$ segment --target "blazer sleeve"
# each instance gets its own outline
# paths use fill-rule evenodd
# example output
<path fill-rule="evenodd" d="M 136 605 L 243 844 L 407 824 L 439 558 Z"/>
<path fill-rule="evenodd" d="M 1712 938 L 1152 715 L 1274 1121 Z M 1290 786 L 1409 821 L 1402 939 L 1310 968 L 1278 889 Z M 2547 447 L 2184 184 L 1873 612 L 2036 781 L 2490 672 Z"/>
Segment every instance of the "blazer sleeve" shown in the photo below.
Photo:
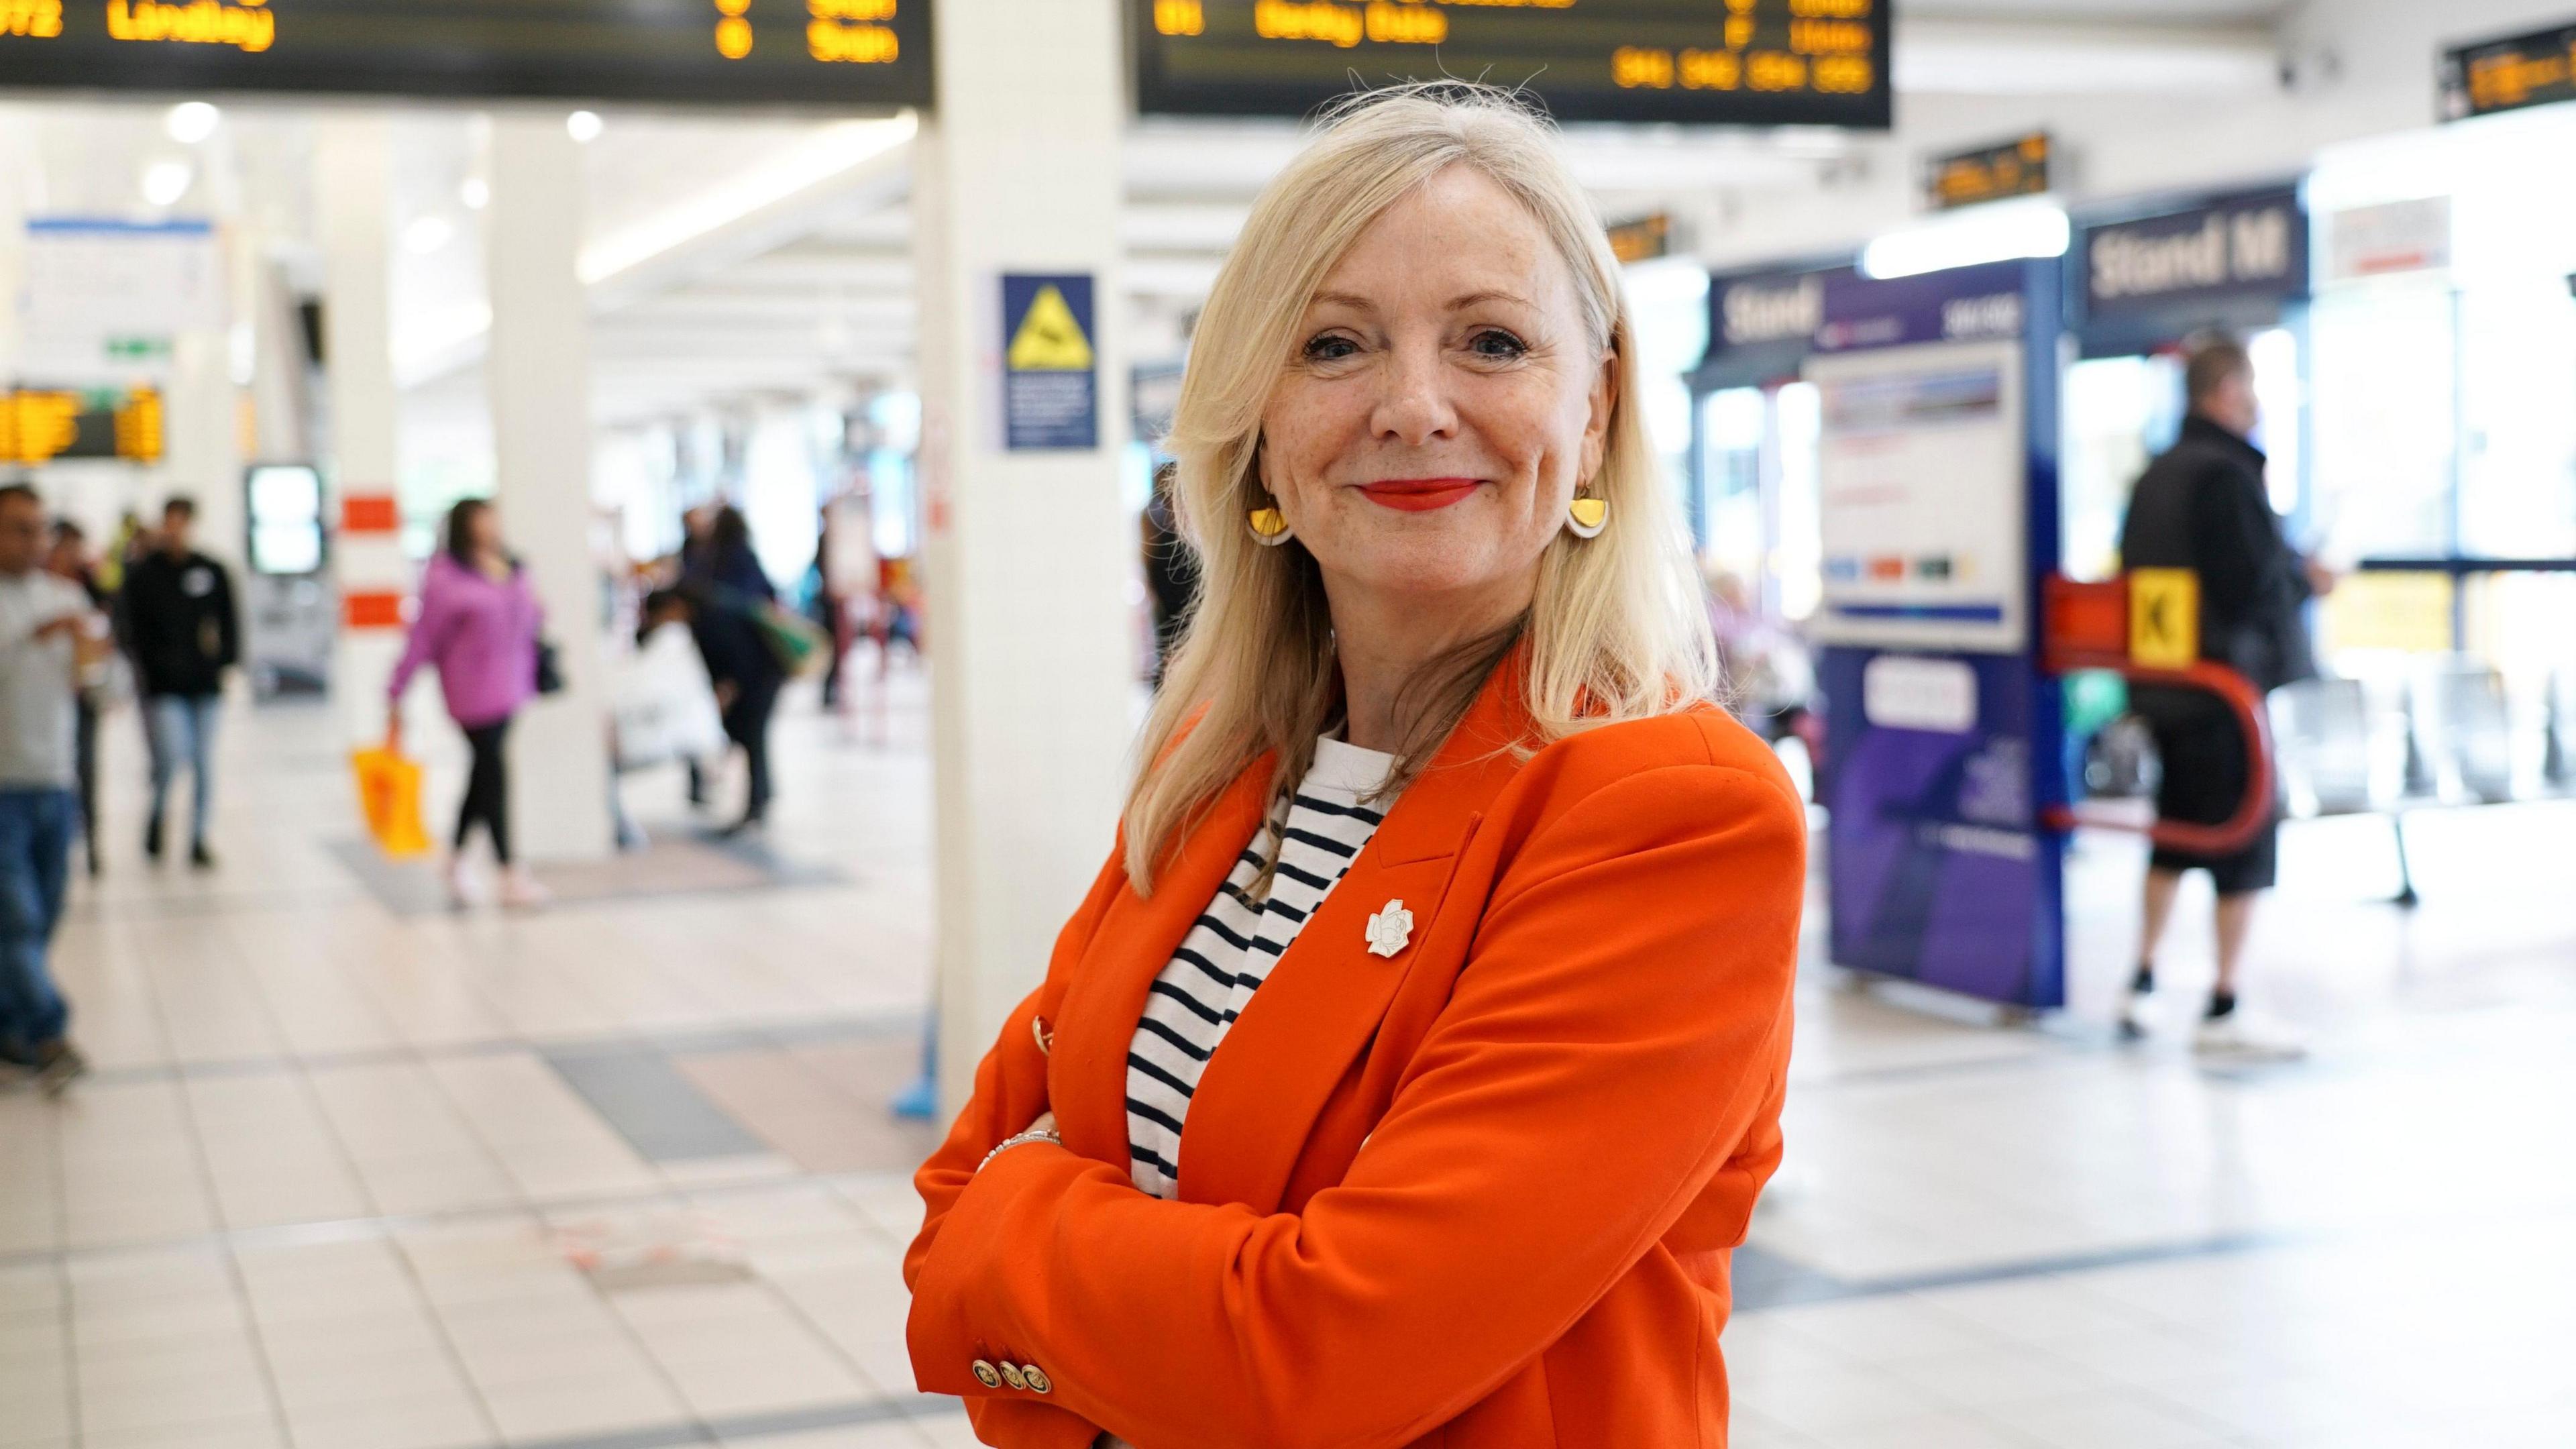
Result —
<path fill-rule="evenodd" d="M 1650 1250 L 1755 1131 L 1785 1069 L 1803 868 L 1803 814 L 1772 779 L 1720 765 L 1680 765 L 1636 773 L 1593 793 L 1535 832 L 1495 891 L 1453 995 L 1346 1178 L 1291 1214 L 1157 1200 L 1135 1190 L 1120 1170 L 1041 1143 L 1005 1152 L 954 1196 L 940 1238 L 914 1261 L 910 1341 L 925 1390 L 992 1398 L 966 1371 L 986 1351 L 1042 1365 L 1057 1404 L 1136 1442 L 1222 1449 L 1386 1449 L 1407 1443 L 1467 1409 L 1560 1336 Z"/>
<path fill-rule="evenodd" d="M 1043 985 L 1016 1006 L 977 1071 L 972 1095 L 941 1146 L 915 1174 L 915 1187 L 925 1202 L 925 1223 L 905 1256 L 904 1275 L 908 1287 L 917 1287 L 921 1266 L 938 1240 L 943 1223 L 985 1156 L 1002 1140 L 1025 1129 L 1049 1108 L 1046 1055 L 1039 1049 L 1032 1026 L 1050 989 Z M 967 1401 L 969 1415 L 982 1441 L 1015 1449 L 1088 1449 L 1101 1430 L 1056 1405 L 985 1397 Z M 1051 977 L 1070 967 L 1123 885 L 1123 839 L 1083 902 L 1058 936 Z M 979 1353 L 957 1361 L 960 1369 Z"/>

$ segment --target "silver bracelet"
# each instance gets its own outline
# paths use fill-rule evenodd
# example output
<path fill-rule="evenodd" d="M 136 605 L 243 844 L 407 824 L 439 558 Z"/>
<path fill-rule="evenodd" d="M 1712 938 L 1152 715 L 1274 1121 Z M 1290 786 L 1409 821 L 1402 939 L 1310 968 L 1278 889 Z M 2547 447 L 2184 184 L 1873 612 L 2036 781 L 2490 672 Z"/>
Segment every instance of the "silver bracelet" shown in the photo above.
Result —
<path fill-rule="evenodd" d="M 1046 1142 L 1061 1146 L 1062 1140 L 1058 1132 L 1052 1129 L 1032 1129 L 1014 1135 L 998 1143 L 978 1164 L 978 1173 L 997 1156 L 1014 1147 L 1033 1142 Z"/>

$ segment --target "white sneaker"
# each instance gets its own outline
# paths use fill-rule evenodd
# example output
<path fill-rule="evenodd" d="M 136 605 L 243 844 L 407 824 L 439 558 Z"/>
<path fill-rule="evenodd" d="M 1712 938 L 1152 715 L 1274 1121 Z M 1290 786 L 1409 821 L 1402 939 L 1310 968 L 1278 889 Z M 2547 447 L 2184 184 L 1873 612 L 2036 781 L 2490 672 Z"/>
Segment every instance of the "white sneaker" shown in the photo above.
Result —
<path fill-rule="evenodd" d="M 453 854 L 447 859 L 442 872 L 448 903 L 452 909 L 466 910 L 478 903 L 480 894 L 473 876 L 462 854 Z"/>
<path fill-rule="evenodd" d="M 553 898 L 551 891 L 538 881 L 524 864 L 510 866 L 503 875 L 500 900 L 505 907 L 513 909 L 538 909 L 549 903 Z"/>
<path fill-rule="evenodd" d="M 2287 1034 L 2258 1027 L 2248 1022 L 2241 1008 L 2221 1018 L 2202 1020 L 2195 1033 L 2194 1048 L 2196 1053 L 2243 1062 L 2292 1062 L 2304 1059 L 2308 1053 L 2305 1044 Z"/>
<path fill-rule="evenodd" d="M 2117 1028 L 2120 1038 L 2125 1041 L 2139 1041 L 2149 1035 L 2149 1016 L 2154 995 L 2152 987 L 2142 988 L 2136 985 L 2133 976 L 2132 984 L 2124 988 L 2117 1016 Z"/>

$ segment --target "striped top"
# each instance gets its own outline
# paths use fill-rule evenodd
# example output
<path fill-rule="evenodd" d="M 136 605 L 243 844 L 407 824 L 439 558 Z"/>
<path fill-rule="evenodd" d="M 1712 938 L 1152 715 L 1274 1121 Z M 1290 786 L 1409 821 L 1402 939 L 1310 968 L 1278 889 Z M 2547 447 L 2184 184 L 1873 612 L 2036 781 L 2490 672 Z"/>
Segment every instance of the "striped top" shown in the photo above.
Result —
<path fill-rule="evenodd" d="M 1180 1140 L 1190 1103 L 1210 1057 L 1282 954 L 1376 830 L 1383 811 L 1360 803 L 1381 788 L 1394 763 L 1394 756 L 1324 737 L 1282 820 L 1275 813 L 1247 849 L 1151 988 L 1128 1057 L 1126 1101 L 1133 1181 L 1145 1192 L 1168 1200 L 1177 1192 Z M 1251 894 L 1275 844 L 1280 858 L 1265 897 Z"/>

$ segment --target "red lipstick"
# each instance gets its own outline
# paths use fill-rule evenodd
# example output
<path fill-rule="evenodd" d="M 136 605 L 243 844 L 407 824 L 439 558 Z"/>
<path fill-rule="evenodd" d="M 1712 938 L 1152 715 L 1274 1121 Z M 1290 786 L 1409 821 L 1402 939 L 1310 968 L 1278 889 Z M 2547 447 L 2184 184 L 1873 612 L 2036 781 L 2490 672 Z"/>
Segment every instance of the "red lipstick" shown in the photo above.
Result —
<path fill-rule="evenodd" d="M 1360 491 L 1374 502 L 1400 511 L 1425 512 L 1443 508 L 1464 500 L 1480 486 L 1478 479 L 1442 478 L 1390 480 L 1361 485 Z"/>

